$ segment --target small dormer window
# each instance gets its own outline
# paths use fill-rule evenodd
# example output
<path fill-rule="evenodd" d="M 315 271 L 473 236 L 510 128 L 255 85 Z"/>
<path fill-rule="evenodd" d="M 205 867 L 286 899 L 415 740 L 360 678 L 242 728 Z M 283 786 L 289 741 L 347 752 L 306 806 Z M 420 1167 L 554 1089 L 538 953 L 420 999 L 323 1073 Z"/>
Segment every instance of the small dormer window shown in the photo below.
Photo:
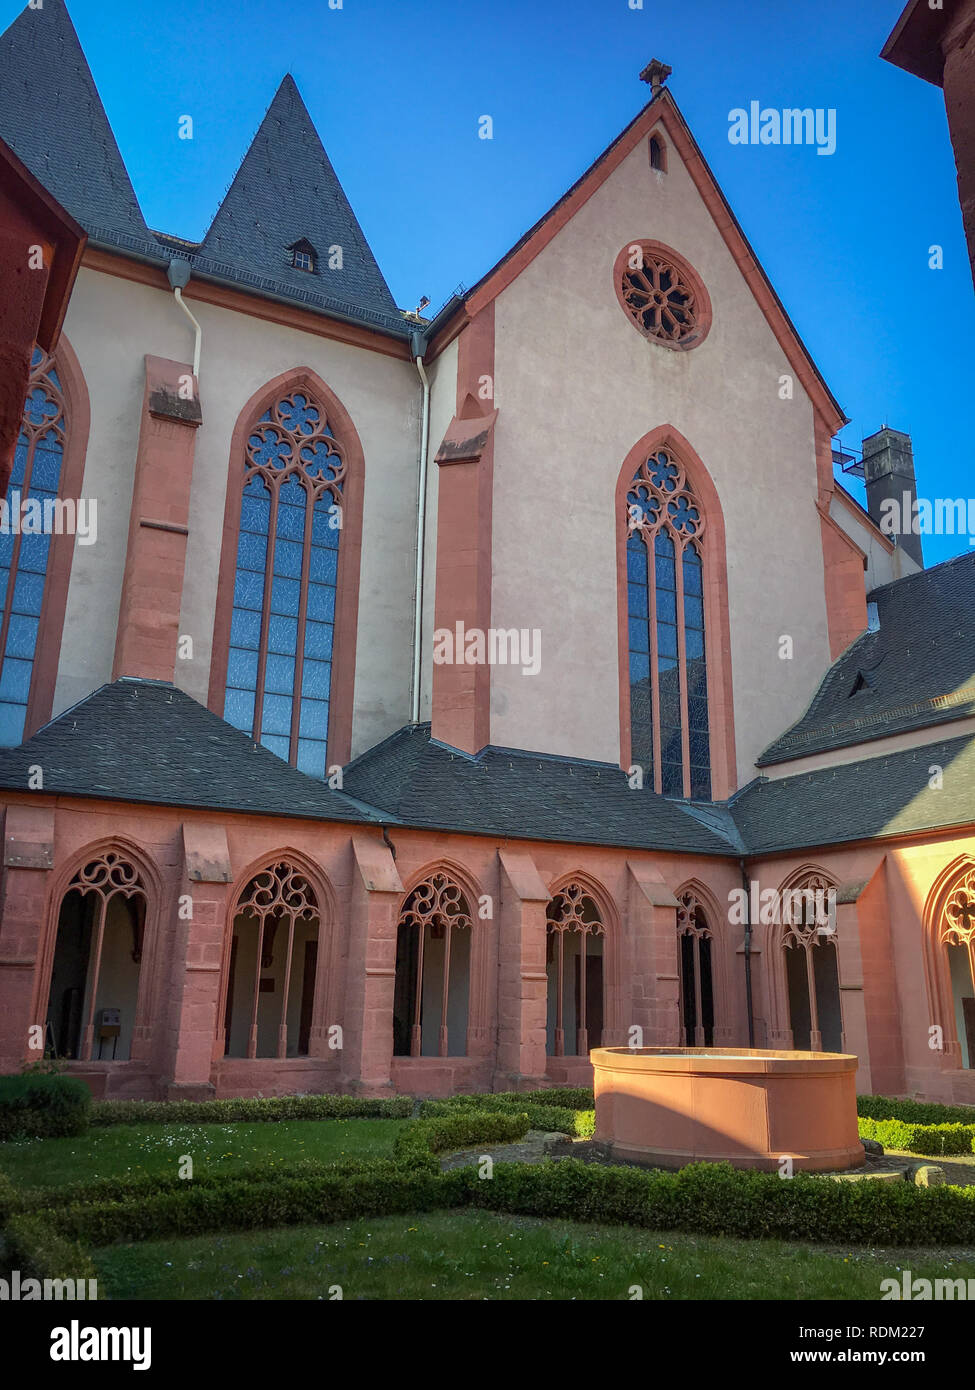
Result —
<path fill-rule="evenodd" d="M 316 268 L 316 253 L 312 244 L 305 239 L 301 239 L 287 248 L 291 254 L 291 265 L 295 268 L 308 273 L 314 273 Z"/>

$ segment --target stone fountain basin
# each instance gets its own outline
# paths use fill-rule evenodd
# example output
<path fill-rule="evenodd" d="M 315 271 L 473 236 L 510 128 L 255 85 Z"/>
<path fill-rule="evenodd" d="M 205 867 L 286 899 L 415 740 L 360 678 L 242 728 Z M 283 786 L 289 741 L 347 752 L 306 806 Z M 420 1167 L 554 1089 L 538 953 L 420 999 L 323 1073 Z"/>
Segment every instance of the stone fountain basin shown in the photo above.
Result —
<path fill-rule="evenodd" d="M 855 1073 L 859 1059 L 847 1054 L 731 1048 L 609 1048 L 592 1050 L 596 1116 L 595 1141 L 616 1160 L 674 1169 L 695 1161 L 729 1162 L 736 1167 L 780 1171 L 834 1171 L 862 1165 L 865 1157 L 857 1132 Z"/>

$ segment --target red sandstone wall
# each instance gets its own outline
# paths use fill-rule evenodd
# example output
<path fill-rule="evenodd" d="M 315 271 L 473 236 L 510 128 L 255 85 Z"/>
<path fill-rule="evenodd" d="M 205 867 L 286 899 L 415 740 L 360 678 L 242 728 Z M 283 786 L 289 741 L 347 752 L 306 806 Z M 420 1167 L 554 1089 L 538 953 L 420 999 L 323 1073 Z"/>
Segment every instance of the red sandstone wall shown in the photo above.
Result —
<path fill-rule="evenodd" d="M 677 1042 L 678 961 L 674 893 L 691 885 L 713 919 L 717 1046 L 747 1043 L 742 926 L 727 921 L 728 894 L 741 885 L 737 861 L 532 842 L 498 842 L 488 837 L 392 829 L 395 859 L 374 828 L 194 812 L 24 796 L 6 807 L 0 946 L 0 1070 L 15 1070 L 28 1058 L 27 1027 L 45 1016 L 58 904 L 79 860 L 107 842 L 132 854 L 151 897 L 131 1061 L 79 1065 L 99 1093 L 140 1096 L 352 1091 L 434 1094 L 589 1079 L 586 1060 L 545 1058 L 544 897 L 568 875 L 580 875 L 597 895 L 606 920 L 604 1044 L 625 1044 L 632 1025 L 643 1027 L 646 1046 Z M 860 1088 L 975 1103 L 975 1071 L 962 1070 L 955 1055 L 928 1048 L 932 1003 L 926 980 L 938 967 L 937 951 L 926 950 L 927 904 L 947 866 L 975 852 L 973 837 L 835 849 L 818 855 L 783 856 L 750 866 L 761 887 L 778 887 L 803 864 L 819 868 L 847 889 L 839 915 L 844 1046 L 861 1056 Z M 230 904 L 258 865 L 275 856 L 292 856 L 312 879 L 324 907 L 311 1056 L 284 1060 L 224 1058 L 221 1034 Z M 462 883 L 475 913 L 470 985 L 467 1057 L 392 1057 L 392 996 L 398 915 L 404 894 L 434 866 L 447 864 Z M 788 1046 L 789 1018 L 783 1010 L 782 953 L 770 929 L 757 924 L 752 956 L 756 1045 Z M 328 1048 L 327 1029 L 338 1022 L 345 1032 L 342 1052 Z M 192 922 L 178 912 L 181 894 L 193 898 Z"/>

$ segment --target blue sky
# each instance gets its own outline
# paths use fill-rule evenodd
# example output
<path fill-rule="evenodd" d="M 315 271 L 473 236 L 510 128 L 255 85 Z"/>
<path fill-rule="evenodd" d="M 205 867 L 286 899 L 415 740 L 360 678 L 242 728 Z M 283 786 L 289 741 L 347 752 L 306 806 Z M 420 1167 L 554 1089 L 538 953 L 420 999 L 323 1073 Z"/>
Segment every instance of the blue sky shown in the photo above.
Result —
<path fill-rule="evenodd" d="M 880 60 L 879 52 L 902 8 L 902 0 L 679 0 L 675 2 L 611 0 L 345 0 L 337 11 L 324 0 L 212 0 L 184 6 L 67 0 L 149 226 L 183 236 L 201 238 L 285 71 L 294 76 L 398 303 L 412 308 L 425 293 L 436 307 L 460 284 L 472 285 L 570 185 L 641 107 L 648 93 L 637 74 L 652 56 L 672 64 L 671 89 L 779 295 L 851 423 L 841 438 L 854 445 L 885 423 L 912 433 L 921 495 L 966 496 L 972 493 L 969 436 L 975 307 L 942 92 Z M 728 143 L 729 111 L 755 100 L 768 107 L 836 108 L 837 150 L 826 158 L 810 147 L 736 146 Z M 967 538 L 931 537 L 924 542 L 929 565 L 968 548 Z M 477 139 L 477 121 L 485 113 L 494 119 L 494 140 Z M 193 115 L 194 140 L 177 139 L 179 116 Z M 0 0 L 0 28 L 14 19 L 21 5 Z M 944 269 L 929 269 L 928 247 L 943 246 Z"/>

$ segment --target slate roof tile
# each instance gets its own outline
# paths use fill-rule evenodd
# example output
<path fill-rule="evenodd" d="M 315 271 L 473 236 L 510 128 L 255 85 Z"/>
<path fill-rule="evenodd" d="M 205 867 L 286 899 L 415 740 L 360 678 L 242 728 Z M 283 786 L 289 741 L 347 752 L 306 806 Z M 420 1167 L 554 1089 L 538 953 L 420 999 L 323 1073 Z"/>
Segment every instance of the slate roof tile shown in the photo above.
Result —
<path fill-rule="evenodd" d="M 975 555 L 969 552 L 932 568 L 902 578 L 872 591 L 867 597 L 878 605 L 879 630 L 862 633 L 832 664 L 803 717 L 766 748 L 756 763 L 761 767 L 910 730 L 933 726 L 975 714 L 975 644 L 972 640 L 972 615 L 975 610 Z"/>
<path fill-rule="evenodd" d="M 42 9 L 24 8 L 0 38 L 0 134 L 29 169 L 91 235 L 96 227 L 151 247 L 153 239 L 145 222 L 79 40 L 62 0 L 45 0 Z"/>
<path fill-rule="evenodd" d="M 681 803 L 670 801 L 646 789 L 630 789 L 625 772 L 613 765 L 489 746 L 474 758 L 431 739 L 429 724 L 405 727 L 349 765 L 344 774 L 345 790 L 371 804 L 381 805 L 405 825 L 494 835 L 637 848 L 720 854 L 737 852 L 718 826 L 688 813 Z"/>
<path fill-rule="evenodd" d="M 779 779 L 757 779 L 731 800 L 730 811 L 751 854 L 829 845 L 966 824 L 975 820 L 975 739 L 970 735 Z M 943 769 L 942 786 L 932 772 L 932 768 Z"/>
<path fill-rule="evenodd" d="M 398 310 L 290 74 L 283 80 L 202 244 L 150 230 L 147 226 L 64 0 L 44 0 L 43 9 L 24 9 L 0 37 L 0 136 L 86 230 L 92 243 L 165 267 L 174 256 L 190 261 L 193 275 L 366 326 L 405 340 L 413 327 Z M 318 274 L 293 269 L 286 248 L 306 236 L 321 257 Z M 343 271 L 327 270 L 327 251 L 332 244 L 343 247 Z"/>
<path fill-rule="evenodd" d="M 18 749 L 0 749 L 0 788 L 28 790 L 30 767 L 42 768 L 44 793 L 342 821 L 371 822 L 379 816 L 318 780 L 301 773 L 168 683 L 123 678 L 100 689 L 49 723 Z"/>

